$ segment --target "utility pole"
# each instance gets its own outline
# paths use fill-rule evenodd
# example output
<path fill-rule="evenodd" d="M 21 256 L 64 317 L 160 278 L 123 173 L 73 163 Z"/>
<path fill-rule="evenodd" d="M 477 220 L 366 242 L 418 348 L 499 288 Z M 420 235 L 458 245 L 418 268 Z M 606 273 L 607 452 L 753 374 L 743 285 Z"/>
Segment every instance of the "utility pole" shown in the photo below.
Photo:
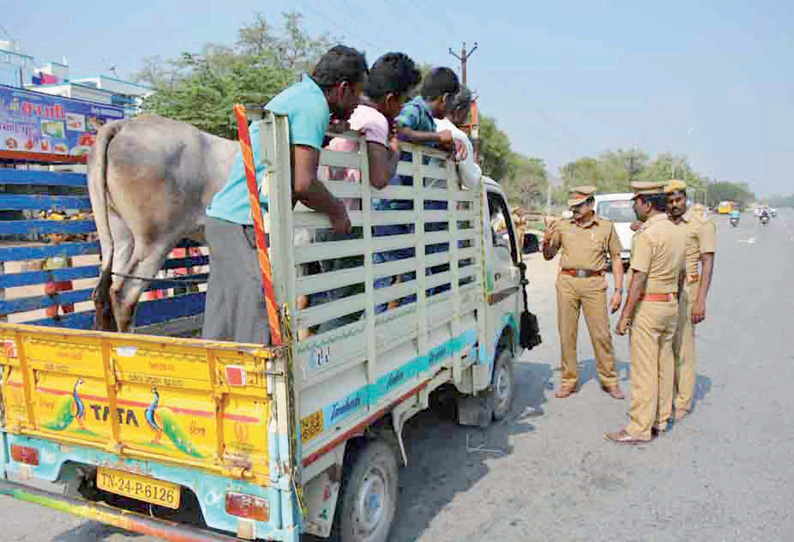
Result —
<path fill-rule="evenodd" d="M 472 105 L 472 121 L 470 125 L 470 130 L 474 153 L 474 161 L 479 162 L 479 152 L 480 142 L 479 138 L 478 111 L 476 97 Z M 449 47 L 449 53 L 460 61 L 462 84 L 467 85 L 467 61 L 479 46 L 476 41 L 473 48 L 467 52 L 465 42 L 463 42 L 460 56 Z"/>
<path fill-rule="evenodd" d="M 461 72 L 462 80 L 463 84 L 467 84 L 467 63 L 468 59 L 474 52 L 478 47 L 477 41 L 474 44 L 474 48 L 467 53 L 466 46 L 465 42 L 463 42 L 462 48 L 460 56 L 455 53 L 450 47 L 449 49 L 449 53 L 460 61 L 461 65 Z"/>

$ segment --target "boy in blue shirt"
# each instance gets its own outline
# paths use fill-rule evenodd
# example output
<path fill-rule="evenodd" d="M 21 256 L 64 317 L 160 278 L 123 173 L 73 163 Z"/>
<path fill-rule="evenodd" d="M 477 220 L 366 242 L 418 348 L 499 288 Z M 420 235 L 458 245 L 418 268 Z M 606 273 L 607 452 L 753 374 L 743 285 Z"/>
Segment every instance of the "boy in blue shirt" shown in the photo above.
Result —
<path fill-rule="evenodd" d="M 206 300 L 203 337 L 209 339 L 264 344 L 269 344 L 269 333 L 246 180 L 239 149 L 225 185 L 212 199 L 206 211 L 207 216 L 205 234 L 210 252 L 211 266 Z M 317 177 L 320 153 L 331 116 L 346 121 L 357 104 L 368 69 L 364 54 L 342 45 L 331 48 L 318 62 L 311 77 L 305 74 L 303 79 L 274 97 L 264 108 L 273 112 L 288 116 L 291 155 L 293 201 L 300 201 L 312 209 L 328 214 L 333 232 L 349 233 L 350 223 L 344 204 L 330 193 Z M 252 126 L 250 134 L 258 182 L 263 183 L 265 167 L 261 160 L 259 126 L 257 122 Z M 267 195 L 260 193 L 263 211 L 267 211 Z"/>
<path fill-rule="evenodd" d="M 460 88 L 460 82 L 454 71 L 444 66 L 432 70 L 423 80 L 420 95 L 404 105 L 396 120 L 397 133 L 400 139 L 452 151 L 461 159 L 466 158 L 466 151 L 462 142 L 454 140 L 451 130 L 436 131 L 435 119 L 444 119 L 452 112 L 454 99 Z M 376 200 L 373 207 L 378 210 L 409 210 L 413 208 L 413 201 Z M 376 263 L 414 257 L 414 249 L 402 249 L 376 255 Z M 414 226 L 404 225 L 381 226 L 375 229 L 375 235 L 393 235 L 411 233 Z M 381 279 L 375 283 L 376 288 L 388 286 L 393 283 L 415 279 L 415 273 L 409 273 L 398 277 Z M 439 201 L 425 201 L 424 210 L 446 210 L 446 203 Z M 425 251 L 427 255 L 448 250 L 448 243 L 427 246 Z M 447 223 L 426 223 L 425 232 L 447 230 Z M 448 289 L 448 284 L 428 290 L 428 296 L 440 293 Z M 435 268 L 426 269 L 427 274 L 445 271 L 450 267 L 446 264 Z M 400 304 L 414 302 L 415 296 L 400 300 Z"/>
<path fill-rule="evenodd" d="M 444 150 L 455 151 L 456 147 L 450 130 L 436 131 L 435 118 L 444 119 L 451 113 L 453 101 L 460 88 L 460 84 L 457 76 L 451 68 L 441 67 L 432 70 L 423 80 L 421 90 L 421 95 L 406 103 L 396 120 L 398 134 L 400 139 L 410 141 L 414 143 L 437 146 Z"/>

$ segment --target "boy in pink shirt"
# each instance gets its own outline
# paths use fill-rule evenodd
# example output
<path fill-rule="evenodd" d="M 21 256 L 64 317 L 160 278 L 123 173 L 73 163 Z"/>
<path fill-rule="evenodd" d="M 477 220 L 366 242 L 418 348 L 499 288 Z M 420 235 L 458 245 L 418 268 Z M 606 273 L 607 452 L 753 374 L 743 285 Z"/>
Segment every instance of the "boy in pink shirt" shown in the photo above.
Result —
<path fill-rule="evenodd" d="M 378 189 L 384 188 L 395 175 L 400 156 L 397 139 L 391 127 L 407 99 L 410 90 L 420 82 L 421 74 L 410 57 L 402 53 L 389 53 L 382 56 L 372 65 L 357 107 L 348 120 L 351 130 L 357 131 L 365 140 L 368 154 L 370 185 Z M 363 283 L 312 295 L 298 301 L 301 306 L 315 305 L 363 292 Z M 357 168 L 325 167 L 326 179 L 333 181 L 361 182 L 361 176 Z M 319 262 L 321 273 L 361 266 L 360 258 L 349 257 Z M 326 146 L 330 150 L 355 153 L 359 141 L 343 137 L 336 137 Z M 338 318 L 320 325 L 310 331 L 318 333 L 354 322 L 362 315 L 357 313 Z M 336 234 L 330 232 L 317 235 L 317 240 L 326 241 L 359 238 L 359 233 Z M 348 210 L 361 210 L 360 200 L 352 198 L 341 198 Z M 305 337 L 306 332 L 301 329 L 301 335 Z M 382 311 L 385 307 L 377 307 Z"/>
<path fill-rule="evenodd" d="M 396 137 L 391 137 L 391 126 L 401 110 L 409 92 L 420 80 L 421 75 L 411 58 L 402 53 L 389 53 L 379 58 L 373 65 L 365 85 L 364 93 L 349 120 L 350 128 L 360 133 L 367 142 L 370 176 L 370 184 L 377 188 L 384 188 L 394 176 L 399 159 Z M 360 182 L 360 173 L 357 169 L 329 168 L 328 175 L 329 180 L 346 180 L 352 182 Z M 337 137 L 330 142 L 327 148 L 335 151 L 355 152 L 357 144 L 355 140 Z"/>

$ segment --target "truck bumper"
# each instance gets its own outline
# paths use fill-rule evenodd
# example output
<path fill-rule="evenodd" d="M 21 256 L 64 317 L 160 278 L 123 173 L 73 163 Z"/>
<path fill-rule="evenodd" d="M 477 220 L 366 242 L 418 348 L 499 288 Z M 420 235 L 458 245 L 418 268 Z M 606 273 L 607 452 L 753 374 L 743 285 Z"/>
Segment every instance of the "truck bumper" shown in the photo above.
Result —
<path fill-rule="evenodd" d="M 41 505 L 86 519 L 102 522 L 125 530 L 156 537 L 175 542 L 239 542 L 240 539 L 162 520 L 110 507 L 106 505 L 94 503 L 59 495 L 6 480 L 0 480 L 0 495 L 12 497 L 22 501 L 29 502 Z"/>
<path fill-rule="evenodd" d="M 300 537 L 300 517 L 293 518 L 293 496 L 291 491 L 283 491 L 275 487 L 262 487 L 240 480 L 227 479 L 188 468 L 123 458 L 96 449 L 78 446 L 64 445 L 44 439 L 10 434 L 0 429 L 2 470 L 0 474 L 0 494 L 40 504 L 68 513 L 106 523 L 132 531 L 155 535 L 165 539 L 184 542 L 218 540 L 242 540 L 229 534 L 241 532 L 241 521 L 246 532 L 252 521 L 226 514 L 224 496 L 228 490 L 267 499 L 272 514 L 269 522 L 254 522 L 254 535 L 257 539 L 284 542 L 297 542 Z M 207 528 L 202 529 L 161 519 L 155 519 L 108 505 L 31 488 L 20 481 L 33 480 L 59 483 L 63 469 L 66 464 L 113 467 L 147 474 L 153 477 L 179 485 L 192 491 L 198 499 Z M 9 449 L 14 444 L 34 447 L 39 451 L 41 462 L 36 466 L 24 465 L 11 460 Z M 168 530 L 154 532 L 150 530 L 154 525 Z M 184 535 L 186 527 L 191 535 Z"/>

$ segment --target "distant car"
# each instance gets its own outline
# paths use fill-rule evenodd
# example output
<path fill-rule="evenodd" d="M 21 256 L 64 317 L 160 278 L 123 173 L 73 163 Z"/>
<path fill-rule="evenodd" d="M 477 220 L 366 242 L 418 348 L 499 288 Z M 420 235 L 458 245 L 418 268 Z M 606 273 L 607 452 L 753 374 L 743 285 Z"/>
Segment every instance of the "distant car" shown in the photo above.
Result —
<path fill-rule="evenodd" d="M 600 194 L 595 197 L 595 212 L 597 216 L 610 220 L 613 222 L 622 246 L 621 258 L 626 266 L 630 262 L 631 241 L 634 234 L 630 226 L 636 219 L 632 203 L 633 193 L 614 193 L 612 194 Z"/>
<path fill-rule="evenodd" d="M 777 215 L 777 210 L 774 208 L 769 208 L 770 215 L 773 217 L 776 217 Z"/>

